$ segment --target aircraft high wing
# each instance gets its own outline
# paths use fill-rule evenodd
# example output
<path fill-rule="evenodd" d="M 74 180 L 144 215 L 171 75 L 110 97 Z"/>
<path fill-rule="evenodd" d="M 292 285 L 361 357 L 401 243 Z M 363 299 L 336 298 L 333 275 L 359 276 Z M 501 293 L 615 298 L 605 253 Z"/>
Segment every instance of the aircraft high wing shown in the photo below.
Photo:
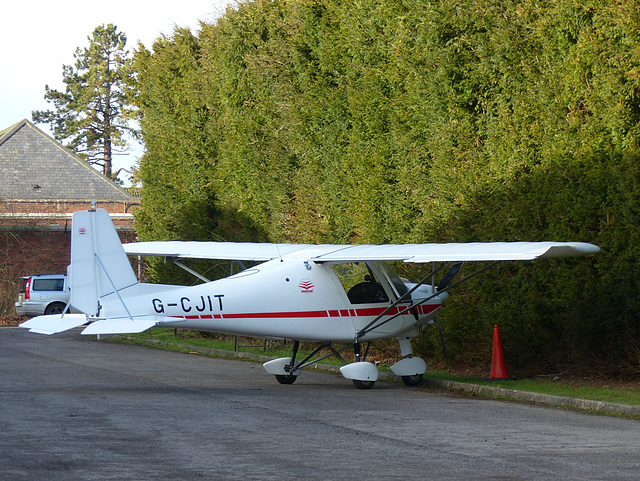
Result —
<path fill-rule="evenodd" d="M 518 261 L 588 255 L 600 251 L 596 245 L 578 242 L 520 242 L 382 245 L 311 245 L 211 242 L 143 242 L 122 245 L 107 212 L 102 209 L 74 212 L 72 224 L 71 262 L 69 273 L 72 306 L 84 314 L 67 314 L 36 317 L 20 325 L 34 332 L 52 334 L 87 324 L 82 334 L 112 334 L 141 332 L 153 326 L 214 331 L 245 336 L 294 340 L 292 356 L 265 362 L 264 368 L 282 384 L 294 383 L 302 368 L 319 361 L 313 357 L 325 347 L 343 362 L 342 374 L 359 388 L 371 388 L 378 378 L 378 370 L 361 351 L 361 344 L 387 337 L 397 337 L 403 357 L 391 368 L 408 386 L 420 383 L 427 366 L 425 361 L 413 355 L 411 341 L 425 325 L 433 322 L 451 287 L 501 261 Z M 138 282 L 127 256 L 159 256 L 175 260 L 193 258 L 261 262 L 255 266 L 225 278 L 193 286 L 161 285 Z M 433 270 L 418 283 L 401 280 L 389 265 L 389 261 L 435 264 Z M 451 284 L 462 262 L 483 261 L 488 263 L 466 278 Z M 319 348 L 303 360 L 296 360 L 300 340 L 318 342 Z M 355 362 L 348 363 L 339 353 L 353 348 Z M 435 276 L 448 269 L 436 287 Z M 336 350 L 335 343 L 347 343 L 348 347 Z"/>
<path fill-rule="evenodd" d="M 378 245 L 323 245 L 291 244 L 176 241 L 153 241 L 124 244 L 124 248 L 128 255 L 157 256 L 176 258 L 186 258 L 256 261 L 266 261 L 283 258 L 311 260 L 315 262 L 349 262 L 375 260 L 411 262 L 415 263 L 473 261 L 520 261 L 537 259 L 579 256 L 596 253 L 600 249 L 592 244 L 577 242 L 511 242 L 428 244 Z"/>

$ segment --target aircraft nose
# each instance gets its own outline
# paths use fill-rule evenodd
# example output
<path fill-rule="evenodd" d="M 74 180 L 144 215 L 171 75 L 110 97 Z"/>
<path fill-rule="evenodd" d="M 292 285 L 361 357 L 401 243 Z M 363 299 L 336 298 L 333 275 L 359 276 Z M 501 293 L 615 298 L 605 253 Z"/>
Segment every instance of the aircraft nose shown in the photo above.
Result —
<path fill-rule="evenodd" d="M 440 302 L 444 302 L 449 297 L 449 293 L 447 292 L 443 292 L 439 294 L 438 294 L 436 298 L 441 300 L 440 301 Z"/>

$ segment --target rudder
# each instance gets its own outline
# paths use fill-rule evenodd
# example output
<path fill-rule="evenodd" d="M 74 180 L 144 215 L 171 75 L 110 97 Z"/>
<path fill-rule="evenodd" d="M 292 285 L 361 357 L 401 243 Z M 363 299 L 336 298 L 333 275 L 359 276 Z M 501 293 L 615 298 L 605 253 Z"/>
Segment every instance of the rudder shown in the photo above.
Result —
<path fill-rule="evenodd" d="M 71 264 L 69 270 L 71 293 L 71 305 L 78 310 L 90 316 L 98 315 L 100 307 L 99 300 L 104 296 L 137 283 L 136 277 L 123 248 L 119 237 L 107 211 L 103 209 L 91 209 L 93 210 L 74 212 L 72 219 L 71 256 Z"/>

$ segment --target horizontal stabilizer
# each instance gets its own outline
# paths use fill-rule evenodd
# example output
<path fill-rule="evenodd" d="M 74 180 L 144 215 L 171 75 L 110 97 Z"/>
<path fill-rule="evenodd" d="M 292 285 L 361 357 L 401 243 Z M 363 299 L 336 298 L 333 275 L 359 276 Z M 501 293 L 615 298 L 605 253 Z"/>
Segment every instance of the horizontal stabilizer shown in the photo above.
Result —
<path fill-rule="evenodd" d="M 82 332 L 83 335 L 114 334 L 128 334 L 139 333 L 155 326 L 158 322 L 157 320 L 149 318 L 140 318 L 132 320 L 133 319 L 124 318 L 126 319 L 107 319 L 95 321 L 85 328 Z"/>
<path fill-rule="evenodd" d="M 27 328 L 32 332 L 49 335 L 68 330 L 88 323 L 87 318 L 84 314 L 65 314 L 64 316 L 60 314 L 48 315 L 38 316 L 22 323 L 19 327 Z"/>

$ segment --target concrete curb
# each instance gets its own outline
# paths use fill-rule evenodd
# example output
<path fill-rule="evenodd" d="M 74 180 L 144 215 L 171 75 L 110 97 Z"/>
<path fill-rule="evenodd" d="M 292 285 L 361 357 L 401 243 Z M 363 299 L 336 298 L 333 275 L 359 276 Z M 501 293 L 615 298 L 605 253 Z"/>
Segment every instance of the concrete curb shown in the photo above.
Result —
<path fill-rule="evenodd" d="M 497 387 L 450 381 L 431 379 L 426 379 L 424 384 L 454 391 L 490 396 L 554 406 L 570 408 L 595 412 L 599 412 L 630 416 L 640 416 L 640 406 L 622 404 L 552 395 L 516 390 Z"/>
<path fill-rule="evenodd" d="M 628 416 L 640 416 L 640 406 L 630 405 L 544 394 L 490 386 L 459 382 L 425 378 L 424 385 L 428 387 L 433 387 L 484 396 L 488 396 L 560 407 Z M 265 362 L 273 359 L 273 357 L 244 352 L 223 350 L 187 345 L 177 345 L 155 340 L 146 340 L 147 345 L 176 346 L 190 352 L 213 355 L 222 357 L 242 359 L 261 362 Z M 339 373 L 339 366 L 315 364 L 314 369 Z M 380 380 L 390 381 L 398 378 L 392 373 L 380 372 Z"/>

